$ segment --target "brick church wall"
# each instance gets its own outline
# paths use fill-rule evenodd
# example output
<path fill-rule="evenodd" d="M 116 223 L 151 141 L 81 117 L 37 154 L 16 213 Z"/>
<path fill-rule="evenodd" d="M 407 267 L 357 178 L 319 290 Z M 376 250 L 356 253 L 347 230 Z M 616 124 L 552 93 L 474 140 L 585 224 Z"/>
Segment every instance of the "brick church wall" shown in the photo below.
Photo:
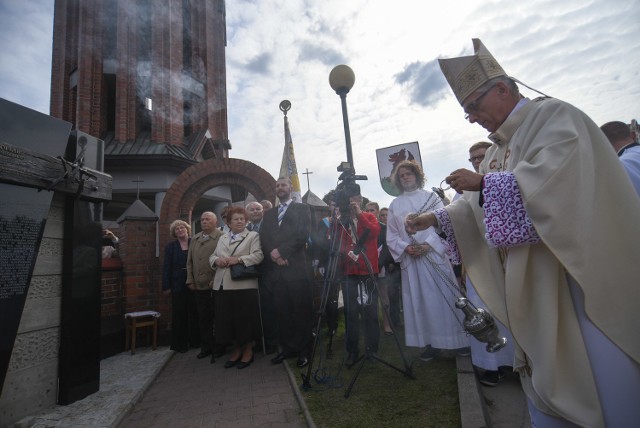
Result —
<path fill-rule="evenodd" d="M 161 273 L 158 261 L 155 255 L 156 237 L 156 222 L 146 220 L 142 221 L 127 219 L 120 224 L 120 241 L 119 245 L 120 257 L 123 263 L 124 299 L 124 308 L 126 312 L 154 310 L 158 307 L 160 291 L 157 285 L 161 277 Z"/>

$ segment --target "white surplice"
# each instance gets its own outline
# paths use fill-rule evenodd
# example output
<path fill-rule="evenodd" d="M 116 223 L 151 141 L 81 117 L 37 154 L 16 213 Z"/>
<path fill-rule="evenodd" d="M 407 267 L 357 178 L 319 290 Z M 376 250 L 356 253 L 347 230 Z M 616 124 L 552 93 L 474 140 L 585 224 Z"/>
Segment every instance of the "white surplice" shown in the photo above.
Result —
<path fill-rule="evenodd" d="M 387 244 L 394 259 L 402 265 L 402 291 L 406 346 L 423 347 L 427 345 L 440 349 L 454 349 L 469 346 L 469 339 L 466 335 L 462 326 L 463 313 L 455 307 L 455 299 L 460 295 L 457 290 L 453 290 L 451 286 L 457 287 L 457 282 L 447 255 L 445 245 L 432 227 L 413 236 L 418 244 L 428 244 L 430 248 L 427 254 L 416 258 L 405 253 L 405 248 L 414 243 L 405 230 L 404 221 L 406 215 L 427 208 L 431 211 L 443 207 L 442 201 L 434 192 L 420 189 L 399 195 L 390 205 L 387 228 Z"/>

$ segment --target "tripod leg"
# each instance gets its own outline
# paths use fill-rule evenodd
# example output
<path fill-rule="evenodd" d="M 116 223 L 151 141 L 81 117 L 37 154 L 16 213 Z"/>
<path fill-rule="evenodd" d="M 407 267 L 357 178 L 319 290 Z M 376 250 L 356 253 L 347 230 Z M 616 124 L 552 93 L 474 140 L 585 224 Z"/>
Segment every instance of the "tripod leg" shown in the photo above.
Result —
<path fill-rule="evenodd" d="M 357 369 L 352 378 L 344 395 L 345 399 L 349 397 L 352 389 L 366 361 L 365 357 L 364 355 L 359 357 L 359 360 L 355 363 L 360 362 Z"/>

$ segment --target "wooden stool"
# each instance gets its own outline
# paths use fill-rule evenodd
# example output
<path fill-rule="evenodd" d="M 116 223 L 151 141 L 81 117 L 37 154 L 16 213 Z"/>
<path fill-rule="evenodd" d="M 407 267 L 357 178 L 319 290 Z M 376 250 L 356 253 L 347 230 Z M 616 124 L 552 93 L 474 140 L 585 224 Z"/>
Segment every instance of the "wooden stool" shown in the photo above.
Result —
<path fill-rule="evenodd" d="M 152 350 L 156 350 L 157 346 L 157 341 L 158 319 L 161 314 L 155 311 L 142 311 L 127 313 L 124 315 L 126 326 L 125 325 L 126 332 L 125 351 L 129 349 L 129 343 L 131 347 L 131 355 L 135 354 L 137 328 L 146 327 L 152 327 Z"/>

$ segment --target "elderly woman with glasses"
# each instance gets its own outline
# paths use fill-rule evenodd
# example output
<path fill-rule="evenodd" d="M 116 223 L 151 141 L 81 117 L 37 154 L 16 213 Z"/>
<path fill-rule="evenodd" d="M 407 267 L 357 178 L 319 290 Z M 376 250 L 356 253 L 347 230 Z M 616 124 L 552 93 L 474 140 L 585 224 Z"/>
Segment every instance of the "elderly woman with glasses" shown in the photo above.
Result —
<path fill-rule="evenodd" d="M 255 232 L 246 230 L 248 216 L 243 207 L 231 207 L 226 214 L 230 231 L 222 235 L 214 252 L 209 259 L 210 264 L 216 272 L 213 281 L 213 287 L 215 295 L 215 313 L 216 339 L 221 343 L 233 343 L 234 348 L 230 358 L 225 364 L 225 368 L 236 367 L 243 370 L 253 362 L 253 344 L 261 335 L 258 286 L 258 278 L 238 280 L 231 279 L 230 266 L 241 264 L 247 266 L 252 266 L 260 264 L 263 258 L 259 235 Z"/>

